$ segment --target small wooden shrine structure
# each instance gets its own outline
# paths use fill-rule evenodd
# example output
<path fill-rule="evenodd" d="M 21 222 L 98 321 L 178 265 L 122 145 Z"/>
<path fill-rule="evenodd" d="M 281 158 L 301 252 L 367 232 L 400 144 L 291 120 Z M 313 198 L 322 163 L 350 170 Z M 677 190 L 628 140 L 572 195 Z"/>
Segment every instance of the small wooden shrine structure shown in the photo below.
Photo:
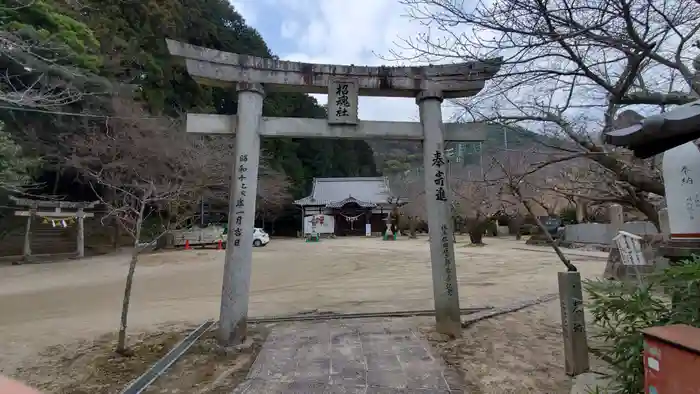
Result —
<path fill-rule="evenodd" d="M 27 219 L 25 229 L 23 252 L 23 262 L 32 262 L 32 249 L 31 245 L 32 235 L 32 226 L 34 219 L 38 218 L 45 224 L 50 223 L 54 227 L 60 226 L 67 227 L 73 223 L 77 223 L 76 247 L 75 256 L 81 259 L 85 254 L 85 242 L 84 219 L 90 217 L 94 217 L 94 213 L 89 212 L 85 212 L 85 210 L 94 208 L 99 202 L 98 201 L 88 202 L 76 202 L 44 200 L 39 200 L 9 197 L 18 207 L 14 212 L 15 216 L 26 217 Z"/>

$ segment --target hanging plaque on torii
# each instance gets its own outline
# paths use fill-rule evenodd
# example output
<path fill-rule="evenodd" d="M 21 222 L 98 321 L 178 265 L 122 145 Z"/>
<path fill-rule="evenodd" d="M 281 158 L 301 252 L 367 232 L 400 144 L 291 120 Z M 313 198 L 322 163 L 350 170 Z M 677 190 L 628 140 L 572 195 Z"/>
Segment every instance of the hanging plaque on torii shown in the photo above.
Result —
<path fill-rule="evenodd" d="M 328 102 L 327 106 L 328 114 L 328 125 L 351 125 L 356 126 L 359 122 L 358 112 L 359 102 L 359 87 L 357 79 L 343 78 L 334 78 L 330 80 L 328 92 Z"/>

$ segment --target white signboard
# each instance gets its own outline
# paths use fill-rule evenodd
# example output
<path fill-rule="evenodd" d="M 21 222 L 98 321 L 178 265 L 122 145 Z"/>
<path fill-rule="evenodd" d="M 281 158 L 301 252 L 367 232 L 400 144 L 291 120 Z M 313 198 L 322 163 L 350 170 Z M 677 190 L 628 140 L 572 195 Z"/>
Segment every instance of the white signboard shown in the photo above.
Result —
<path fill-rule="evenodd" d="M 335 217 L 328 215 L 309 215 L 304 218 L 304 228 L 305 234 L 310 234 L 314 232 L 320 234 L 330 234 L 334 233 L 335 223 Z M 314 218 L 318 219 L 314 230 L 312 224 L 312 219 Z"/>
<path fill-rule="evenodd" d="M 332 125 L 358 125 L 358 107 L 359 85 L 357 80 L 349 79 L 333 79 L 329 82 L 328 101 L 328 123 Z"/>
<path fill-rule="evenodd" d="M 371 224 L 366 224 L 365 227 L 366 236 L 369 237 L 371 237 Z"/>

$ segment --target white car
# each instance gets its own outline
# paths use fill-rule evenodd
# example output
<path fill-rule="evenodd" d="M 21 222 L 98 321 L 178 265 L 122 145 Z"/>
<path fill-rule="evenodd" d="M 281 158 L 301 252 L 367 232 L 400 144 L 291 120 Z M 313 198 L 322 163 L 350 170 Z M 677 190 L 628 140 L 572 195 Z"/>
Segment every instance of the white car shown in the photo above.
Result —
<path fill-rule="evenodd" d="M 268 234 L 261 228 L 254 228 L 253 239 L 253 246 L 256 247 L 261 247 L 266 245 L 270 242 L 270 238 Z"/>

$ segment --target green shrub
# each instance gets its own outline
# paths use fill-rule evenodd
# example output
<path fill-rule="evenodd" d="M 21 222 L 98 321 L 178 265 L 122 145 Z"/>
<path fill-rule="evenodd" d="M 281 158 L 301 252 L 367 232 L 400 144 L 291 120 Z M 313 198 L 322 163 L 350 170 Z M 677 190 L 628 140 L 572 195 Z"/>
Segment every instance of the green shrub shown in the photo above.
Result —
<path fill-rule="evenodd" d="M 487 222 L 485 227 L 486 235 L 491 236 L 497 236 L 498 234 L 498 222 L 494 220 Z"/>
<path fill-rule="evenodd" d="M 635 394 L 643 392 L 644 382 L 643 359 L 643 339 L 642 330 L 649 327 L 676 324 L 686 324 L 698 327 L 700 323 L 700 258 L 694 258 L 666 269 L 660 273 L 649 275 L 638 282 L 613 282 L 605 280 L 587 280 L 584 285 L 589 295 L 588 307 L 593 318 L 593 324 L 591 332 L 603 344 L 598 348 L 591 348 L 592 353 L 608 363 L 613 371 L 613 382 L 609 392 L 615 394 Z"/>
<path fill-rule="evenodd" d="M 559 218 L 561 219 L 563 223 L 568 224 L 572 224 L 577 223 L 577 215 L 576 208 L 574 207 L 568 207 L 561 209 L 558 214 Z"/>

